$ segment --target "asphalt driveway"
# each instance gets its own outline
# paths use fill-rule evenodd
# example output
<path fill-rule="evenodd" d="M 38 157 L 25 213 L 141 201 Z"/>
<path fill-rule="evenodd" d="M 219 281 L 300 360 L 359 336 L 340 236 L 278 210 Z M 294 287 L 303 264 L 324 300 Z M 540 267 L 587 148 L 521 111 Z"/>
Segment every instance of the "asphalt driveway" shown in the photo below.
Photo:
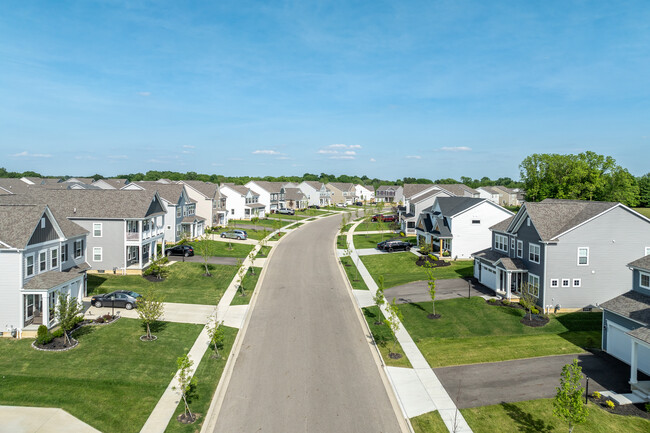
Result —
<path fill-rule="evenodd" d="M 473 278 L 455 278 L 455 279 L 436 280 L 436 300 L 454 299 L 460 297 L 468 297 L 468 291 L 470 296 L 494 296 L 494 292 Z M 396 298 L 396 303 L 409 303 L 430 301 L 429 289 L 426 281 L 417 281 L 385 289 L 385 299 L 391 299 Z"/>
<path fill-rule="evenodd" d="M 211 256 L 207 258 L 209 264 L 227 265 L 237 265 L 237 258 L 233 257 L 219 257 Z M 187 262 L 191 262 L 204 263 L 202 256 L 198 255 L 188 257 L 178 256 L 168 256 L 170 262 L 183 261 Z"/>
<path fill-rule="evenodd" d="M 630 371 L 629 366 L 603 352 L 596 354 L 562 355 L 501 362 L 438 368 L 433 370 L 460 409 L 498 404 L 504 402 L 508 403 L 543 398 L 551 398 L 555 396 L 562 367 L 577 357 L 584 374 L 589 377 L 589 392 L 609 390 L 619 393 L 630 393 L 630 388 L 628 383 Z"/>

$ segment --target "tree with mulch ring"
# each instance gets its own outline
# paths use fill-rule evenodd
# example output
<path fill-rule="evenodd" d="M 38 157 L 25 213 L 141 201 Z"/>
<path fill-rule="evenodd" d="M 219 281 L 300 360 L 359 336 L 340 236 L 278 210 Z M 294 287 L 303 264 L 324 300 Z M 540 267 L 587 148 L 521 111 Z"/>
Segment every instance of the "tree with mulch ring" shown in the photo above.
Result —
<path fill-rule="evenodd" d="M 418 266 L 427 266 L 429 265 L 434 268 L 447 266 L 451 266 L 451 262 L 439 259 L 435 256 L 426 255 L 428 256 L 419 256 L 415 263 Z"/>
<path fill-rule="evenodd" d="M 196 248 L 197 247 L 199 254 L 202 258 L 204 266 L 205 272 L 202 276 L 208 277 L 212 277 L 212 274 L 210 272 L 209 265 L 208 261 L 209 261 L 210 246 L 209 241 L 210 237 L 207 233 L 203 233 L 205 234 L 194 244 Z"/>
<path fill-rule="evenodd" d="M 197 414 L 192 413 L 189 405 L 193 397 L 196 393 L 197 381 L 191 372 L 191 367 L 193 366 L 193 362 L 187 354 L 177 358 L 178 373 L 177 377 L 179 386 L 173 388 L 179 390 L 184 404 L 184 412 L 177 417 L 177 420 L 182 423 L 187 424 L 194 423 L 197 419 Z"/>
<path fill-rule="evenodd" d="M 146 335 L 139 337 L 143 341 L 152 341 L 157 338 L 151 334 L 151 325 L 156 322 L 157 322 L 162 318 L 164 311 L 164 306 L 162 297 L 159 296 L 155 289 L 151 287 L 146 289 L 143 295 L 137 299 L 137 312 L 140 319 L 146 330 Z"/>
<path fill-rule="evenodd" d="M 528 317 L 524 316 L 520 321 L 521 324 L 531 327 L 542 327 L 549 323 L 550 319 L 542 315 L 534 314 Z"/>
<path fill-rule="evenodd" d="M 436 282 L 436 278 L 435 278 L 433 270 L 433 266 L 429 263 L 425 267 L 425 271 L 427 275 L 427 283 L 429 287 L 429 293 L 432 303 L 432 313 L 427 315 L 427 319 L 438 319 L 442 316 L 440 314 L 436 314 L 435 309 Z"/>
<path fill-rule="evenodd" d="M 381 319 L 381 306 L 386 303 L 384 295 L 384 276 L 381 274 L 378 278 L 378 287 L 375 294 L 373 296 L 373 300 L 379 308 L 379 312 L 375 321 L 374 324 L 378 326 L 384 323 Z"/>
<path fill-rule="evenodd" d="M 389 350 L 389 357 L 392 359 L 400 359 L 402 356 L 402 354 L 395 352 L 396 347 L 397 343 L 397 338 L 396 333 L 399 329 L 399 325 L 403 319 L 401 312 L 396 304 L 395 297 L 392 302 L 387 304 L 388 315 L 385 319 L 385 323 L 389 326 L 393 334 L 393 342 L 392 346 Z"/>
<path fill-rule="evenodd" d="M 48 332 L 46 325 L 40 325 L 37 331 L 37 339 L 31 344 L 35 349 L 47 351 L 62 351 L 71 349 L 77 346 L 79 341 L 71 337 L 68 341 L 64 336 L 64 331 L 60 328 L 52 332 Z"/>

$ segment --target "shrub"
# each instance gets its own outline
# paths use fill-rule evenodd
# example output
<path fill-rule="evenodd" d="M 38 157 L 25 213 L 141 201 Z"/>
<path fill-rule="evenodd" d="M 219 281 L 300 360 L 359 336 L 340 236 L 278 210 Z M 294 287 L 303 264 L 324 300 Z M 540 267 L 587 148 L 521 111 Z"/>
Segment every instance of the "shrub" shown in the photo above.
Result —
<path fill-rule="evenodd" d="M 503 299 L 502 302 L 502 304 L 506 306 L 510 305 L 511 302 L 507 299 Z"/>
<path fill-rule="evenodd" d="M 54 338 L 58 338 L 62 337 L 64 333 L 63 329 L 59 328 L 51 333 L 51 334 L 53 337 Z"/>
<path fill-rule="evenodd" d="M 428 244 L 424 243 L 420 248 L 420 253 L 424 255 L 428 255 L 431 251 L 431 246 Z"/>
<path fill-rule="evenodd" d="M 531 313 L 535 315 L 539 314 L 539 309 L 535 307 L 532 307 L 531 309 Z"/>
<path fill-rule="evenodd" d="M 84 317 L 80 315 L 81 316 L 76 316 L 74 319 L 74 325 L 76 325 L 84 321 L 85 319 Z"/>
<path fill-rule="evenodd" d="M 109 315 L 111 314 L 107 314 L 103 316 L 103 318 L 105 321 L 109 321 L 113 319 L 113 316 Z"/>
<path fill-rule="evenodd" d="M 450 257 L 450 252 L 446 250 L 442 253 L 443 258 L 444 257 Z"/>
<path fill-rule="evenodd" d="M 497 299 L 491 298 L 489 300 L 488 298 L 488 303 L 493 304 L 495 304 L 497 301 Z"/>
<path fill-rule="evenodd" d="M 54 336 L 50 333 L 49 332 L 47 333 L 41 337 L 38 337 L 37 340 L 37 344 L 41 345 L 45 345 L 50 343 L 54 338 Z"/>
<path fill-rule="evenodd" d="M 602 396 L 598 391 L 596 391 L 592 393 L 592 397 L 595 399 L 599 400 Z"/>
<path fill-rule="evenodd" d="M 106 320 L 102 317 L 99 317 L 95 319 L 95 322 L 98 323 L 104 323 L 105 321 Z"/>
<path fill-rule="evenodd" d="M 645 406 L 645 408 L 646 412 L 650 413 L 650 403 L 646 403 Z"/>
<path fill-rule="evenodd" d="M 47 326 L 43 325 L 40 325 L 37 330 L 37 338 L 40 339 L 44 337 L 48 334 L 48 331 Z"/>
<path fill-rule="evenodd" d="M 609 400 L 608 399 L 605 403 L 606 405 L 609 409 L 613 409 L 615 407 L 615 403 L 613 401 Z"/>
<path fill-rule="evenodd" d="M 399 234 L 400 237 L 405 237 L 406 235 L 402 230 Z"/>

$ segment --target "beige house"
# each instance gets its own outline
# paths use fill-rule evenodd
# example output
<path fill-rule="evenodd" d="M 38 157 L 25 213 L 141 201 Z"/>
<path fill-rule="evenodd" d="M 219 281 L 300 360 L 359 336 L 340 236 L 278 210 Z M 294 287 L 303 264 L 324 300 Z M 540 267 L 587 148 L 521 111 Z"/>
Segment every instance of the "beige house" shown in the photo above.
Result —
<path fill-rule="evenodd" d="M 344 204 L 348 205 L 353 203 L 356 197 L 355 195 L 356 189 L 354 184 L 350 183 L 334 182 L 326 184 L 326 188 L 331 192 L 331 203 L 336 204 Z"/>

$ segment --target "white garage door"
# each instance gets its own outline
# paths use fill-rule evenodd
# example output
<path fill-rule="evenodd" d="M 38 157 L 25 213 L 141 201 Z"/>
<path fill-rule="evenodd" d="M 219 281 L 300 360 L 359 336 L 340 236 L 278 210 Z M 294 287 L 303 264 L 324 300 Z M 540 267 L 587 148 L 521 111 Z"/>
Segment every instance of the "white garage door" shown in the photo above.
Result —
<path fill-rule="evenodd" d="M 613 356 L 629 364 L 631 363 L 631 342 L 632 338 L 626 334 L 627 330 L 607 320 L 607 352 Z M 650 350 L 646 347 L 639 345 L 637 350 L 638 354 L 638 369 L 646 374 L 650 374 Z"/>
<path fill-rule="evenodd" d="M 489 268 L 482 265 L 481 274 L 481 278 L 480 282 L 484 285 L 496 291 L 496 271 L 490 268 Z"/>

